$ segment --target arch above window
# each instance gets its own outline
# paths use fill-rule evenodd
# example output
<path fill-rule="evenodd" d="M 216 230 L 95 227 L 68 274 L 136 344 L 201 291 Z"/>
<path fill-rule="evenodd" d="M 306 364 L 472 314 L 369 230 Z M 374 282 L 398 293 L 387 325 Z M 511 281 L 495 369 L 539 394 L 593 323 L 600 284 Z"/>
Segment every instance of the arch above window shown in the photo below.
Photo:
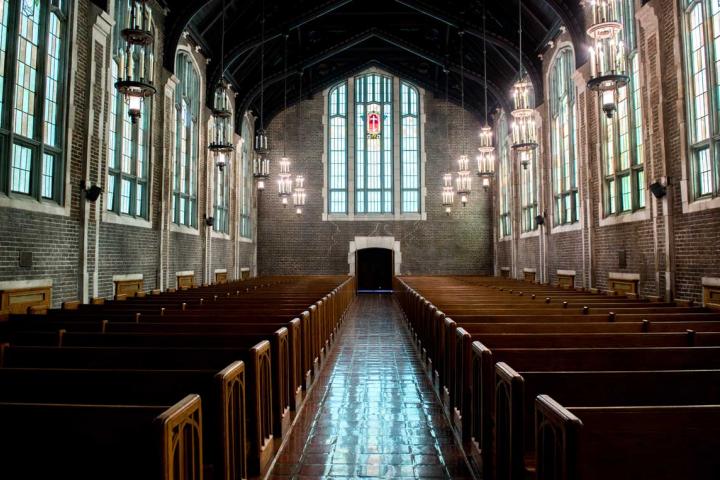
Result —
<path fill-rule="evenodd" d="M 325 133 L 326 191 L 325 218 L 343 220 L 374 219 L 387 216 L 396 219 L 423 219 L 424 215 L 423 183 L 424 179 L 422 91 L 408 82 L 375 69 L 371 69 L 333 86 L 326 91 L 326 128 Z"/>

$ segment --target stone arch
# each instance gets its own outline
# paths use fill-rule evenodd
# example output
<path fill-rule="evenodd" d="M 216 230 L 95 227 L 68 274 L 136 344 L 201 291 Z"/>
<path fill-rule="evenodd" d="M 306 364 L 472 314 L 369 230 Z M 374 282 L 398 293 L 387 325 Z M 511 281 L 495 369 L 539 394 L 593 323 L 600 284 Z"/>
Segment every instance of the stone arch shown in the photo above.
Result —
<path fill-rule="evenodd" d="M 393 275 L 400 275 L 401 261 L 402 259 L 401 254 L 400 241 L 396 241 L 394 237 L 390 236 L 356 237 L 349 243 L 349 251 L 348 255 L 349 275 L 355 275 L 356 271 L 356 267 L 357 251 L 370 248 L 375 248 L 388 249 L 393 251 Z"/>

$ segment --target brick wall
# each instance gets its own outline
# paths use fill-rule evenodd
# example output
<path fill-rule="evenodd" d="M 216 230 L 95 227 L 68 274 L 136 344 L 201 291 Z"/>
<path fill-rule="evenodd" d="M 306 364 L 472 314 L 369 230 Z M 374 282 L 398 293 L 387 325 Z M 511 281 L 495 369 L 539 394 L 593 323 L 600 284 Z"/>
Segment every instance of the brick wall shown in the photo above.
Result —
<path fill-rule="evenodd" d="M 0 208 L 0 281 L 42 279 L 53 279 L 53 305 L 58 306 L 62 301 L 82 298 L 82 265 L 86 270 L 88 295 L 112 296 L 114 274 L 143 274 L 145 289 L 159 288 L 162 267 L 167 269 L 168 287 L 175 286 L 175 271 L 195 270 L 197 282 L 203 282 L 206 269 L 211 280 L 215 268 L 225 268 L 233 279 L 235 261 L 241 267 L 255 267 L 255 243 L 238 242 L 233 234 L 230 239 L 213 239 L 212 249 L 208 249 L 209 231 L 202 224 L 203 213 L 212 211 L 210 186 L 205 179 L 209 170 L 205 134 L 210 113 L 204 104 L 200 120 L 201 136 L 198 183 L 199 236 L 168 231 L 169 224 L 162 225 L 163 212 L 169 213 L 169 194 L 162 196 L 165 167 L 171 162 L 172 138 L 166 138 L 165 129 L 175 118 L 174 105 L 164 102 L 164 88 L 170 73 L 161 68 L 156 68 L 157 95 L 153 98 L 153 117 L 151 123 L 151 208 L 147 228 L 106 222 L 102 218 L 106 208 L 104 195 L 86 209 L 87 228 L 82 218 L 79 184 L 84 177 L 106 189 L 107 147 L 106 130 L 110 105 L 107 77 L 108 39 L 102 32 L 106 20 L 98 20 L 101 11 L 88 0 L 76 0 L 71 20 L 73 40 L 69 63 L 72 67 L 72 97 L 68 109 L 71 128 L 66 154 L 69 165 L 67 215 L 54 215 L 12 208 Z M 163 9 L 152 3 L 157 27 L 155 58 L 163 58 Z M 19 268 L 20 252 L 33 252 L 32 268 Z M 192 46 L 191 50 L 204 77 L 206 73 L 206 58 Z M 161 240 L 164 234 L 167 241 L 161 253 Z M 231 217 L 238 205 L 231 202 Z M 233 224 L 230 232 L 238 232 L 237 225 Z M 82 256 L 86 244 L 87 252 L 84 262 Z M 215 252 L 209 257 L 206 251 Z"/>
<path fill-rule="evenodd" d="M 452 215 L 446 216 L 441 204 L 442 174 L 448 169 L 448 156 L 452 161 L 454 170 L 461 151 L 458 107 L 450 107 L 451 152 L 447 154 L 444 102 L 425 96 L 425 111 L 427 118 L 425 133 L 427 193 L 426 199 L 427 221 L 322 221 L 323 201 L 320 194 L 323 175 L 323 125 L 324 95 L 318 95 L 302 104 L 302 119 L 298 115 L 295 107 L 289 109 L 287 117 L 288 144 L 287 150 L 292 162 L 291 172 L 305 174 L 308 197 L 304 215 L 298 217 L 291 206 L 282 208 L 274 181 L 269 182 L 268 189 L 259 197 L 258 254 L 260 275 L 297 273 L 318 274 L 322 273 L 345 274 L 349 271 L 348 258 L 349 244 L 357 236 L 392 236 L 401 243 L 402 274 L 450 273 L 455 274 L 492 273 L 492 236 L 490 218 L 490 192 L 484 192 L 476 179 L 470 201 L 464 209 L 457 202 Z M 271 173 L 275 179 L 278 172 L 277 160 L 282 152 L 282 115 L 271 122 L 268 130 L 273 149 Z M 467 132 L 478 132 L 478 121 L 467 114 Z M 305 132 L 300 143 L 297 139 L 298 120 Z M 470 157 L 474 158 L 474 137 L 468 144 Z M 300 159 L 294 152 L 302 152 Z"/>

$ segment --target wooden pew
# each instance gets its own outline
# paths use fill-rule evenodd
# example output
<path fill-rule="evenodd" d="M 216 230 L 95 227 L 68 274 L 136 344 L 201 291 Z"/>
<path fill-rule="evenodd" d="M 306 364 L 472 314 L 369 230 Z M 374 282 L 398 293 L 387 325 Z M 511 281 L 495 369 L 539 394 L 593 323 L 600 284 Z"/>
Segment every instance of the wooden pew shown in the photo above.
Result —
<path fill-rule="evenodd" d="M 149 347 L 63 347 L 17 346 L 6 345 L 0 346 L 0 368 L 14 367 L 21 368 L 113 369 L 187 370 L 198 369 L 220 369 L 240 359 L 244 362 L 246 381 L 245 402 L 247 415 L 248 465 L 249 472 L 259 472 L 271 459 L 273 451 L 273 411 L 272 372 L 269 342 L 263 341 L 253 347 L 243 348 L 171 348 Z"/>
<path fill-rule="evenodd" d="M 720 347 L 696 347 L 602 348 L 576 348 L 538 349 L 524 348 L 491 350 L 479 342 L 473 342 L 472 347 L 471 373 L 470 387 L 468 392 L 470 407 L 463 409 L 470 412 L 471 417 L 468 422 L 470 432 L 462 432 L 471 439 L 471 452 L 474 457 L 481 458 L 485 468 L 492 472 L 494 459 L 492 455 L 493 435 L 493 418 L 495 395 L 495 364 L 503 361 L 518 371 L 627 371 L 720 369 Z"/>
<path fill-rule="evenodd" d="M 138 479 L 167 480 L 202 480 L 202 415 L 199 396 L 191 395 L 170 406 L 46 404 L 38 403 L 0 403 L 0 423 L 2 427 L 0 438 L 0 463 L 4 478 L 9 480 L 51 478 L 69 478 L 85 480 L 101 478 L 112 480 Z"/>
<path fill-rule="evenodd" d="M 542 394 L 536 401 L 537 480 L 603 479 L 632 480 L 639 479 L 668 480 L 684 479 L 703 480 L 717 479 L 720 471 L 720 406 L 622 406 L 566 407 Z"/>
<path fill-rule="evenodd" d="M 165 405 L 191 392 L 200 395 L 203 405 L 205 474 L 227 479 L 247 478 L 246 405 L 242 392 L 246 391 L 244 362 L 235 362 L 219 372 L 212 370 L 118 370 L 0 368 L 0 402 L 22 403 L 117 405 Z"/>
<path fill-rule="evenodd" d="M 496 479 L 520 480 L 535 474 L 535 465 L 526 461 L 535 456 L 534 421 L 535 398 L 543 393 L 563 404 L 577 406 L 705 405 L 720 405 L 720 370 L 652 371 L 595 371 L 555 372 L 515 371 L 505 362 L 496 363 L 494 426 L 495 424 L 495 451 Z"/>

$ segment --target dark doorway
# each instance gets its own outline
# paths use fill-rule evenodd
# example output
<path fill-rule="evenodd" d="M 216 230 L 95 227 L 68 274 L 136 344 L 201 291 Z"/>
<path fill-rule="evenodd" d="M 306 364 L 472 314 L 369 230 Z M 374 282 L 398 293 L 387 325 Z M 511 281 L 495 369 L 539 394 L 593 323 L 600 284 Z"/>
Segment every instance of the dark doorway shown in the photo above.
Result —
<path fill-rule="evenodd" d="M 393 251 L 388 249 L 374 248 L 358 250 L 357 253 L 358 291 L 392 291 L 393 258 Z"/>

